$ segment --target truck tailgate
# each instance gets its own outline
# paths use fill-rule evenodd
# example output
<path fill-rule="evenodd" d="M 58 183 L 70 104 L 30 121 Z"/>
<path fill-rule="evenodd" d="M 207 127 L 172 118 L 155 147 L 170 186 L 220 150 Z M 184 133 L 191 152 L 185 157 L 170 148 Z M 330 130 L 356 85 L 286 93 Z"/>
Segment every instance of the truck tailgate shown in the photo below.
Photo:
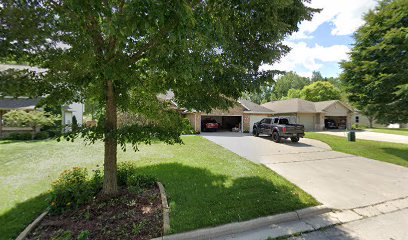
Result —
<path fill-rule="evenodd" d="M 298 125 L 292 124 L 294 125 L 287 125 L 286 128 L 286 132 L 287 134 L 296 133 L 303 133 L 304 131 L 304 126 L 302 125 Z"/>

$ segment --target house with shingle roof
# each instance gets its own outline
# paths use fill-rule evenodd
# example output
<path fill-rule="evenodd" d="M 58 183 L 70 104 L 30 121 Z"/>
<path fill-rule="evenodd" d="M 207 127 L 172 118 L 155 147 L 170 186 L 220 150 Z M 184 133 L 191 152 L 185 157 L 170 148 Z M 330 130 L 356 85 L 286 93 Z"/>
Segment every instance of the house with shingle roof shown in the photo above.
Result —
<path fill-rule="evenodd" d="M 273 115 L 273 111 L 250 101 L 249 100 L 239 99 L 234 106 L 228 109 L 229 110 L 214 109 L 209 113 L 189 111 L 182 112 L 184 116 L 189 119 L 191 125 L 192 125 L 196 132 L 202 132 L 202 122 L 207 119 L 212 119 L 221 124 L 221 131 L 232 131 L 233 128 L 237 129 L 241 132 L 251 132 L 253 124 L 259 121 L 266 117 L 269 117 Z"/>
<path fill-rule="evenodd" d="M 5 136 L 12 131 L 23 130 L 11 127 L 5 127 L 3 122 L 2 117 L 6 112 L 13 110 L 17 110 L 32 111 L 38 109 L 38 105 L 42 97 L 33 98 L 23 97 L 16 97 L 4 96 L 0 88 L 0 138 Z M 82 125 L 83 121 L 84 104 L 80 103 L 72 103 L 65 105 L 61 106 L 62 122 L 63 125 L 68 125 L 72 124 L 73 116 L 77 119 L 78 124 Z M 6 71 L 10 69 L 21 70 L 27 70 L 44 73 L 47 70 L 45 69 L 23 65 L 7 64 L 0 64 L 0 71 Z"/>
<path fill-rule="evenodd" d="M 353 118 L 355 112 L 353 108 L 338 100 L 315 102 L 308 101 L 296 98 L 293 99 L 277 101 L 273 101 L 260 105 L 274 112 L 274 116 L 290 117 L 295 120 L 296 123 L 304 125 L 306 131 L 321 130 L 328 128 L 351 129 L 352 124 L 356 122 L 356 118 Z"/>
<path fill-rule="evenodd" d="M 233 128 L 237 129 L 241 132 L 251 132 L 253 124 L 258 121 L 266 117 L 269 117 L 273 115 L 273 111 L 250 101 L 249 100 L 239 99 L 234 106 L 226 110 L 220 109 L 214 109 L 208 113 L 191 110 L 187 110 L 179 107 L 174 100 L 174 93 L 171 91 L 169 91 L 165 94 L 160 94 L 158 98 L 171 103 L 172 107 L 179 110 L 183 117 L 187 118 L 195 131 L 200 133 L 202 130 L 202 125 L 203 121 L 210 119 L 215 121 L 221 125 L 219 131 L 232 131 Z"/>

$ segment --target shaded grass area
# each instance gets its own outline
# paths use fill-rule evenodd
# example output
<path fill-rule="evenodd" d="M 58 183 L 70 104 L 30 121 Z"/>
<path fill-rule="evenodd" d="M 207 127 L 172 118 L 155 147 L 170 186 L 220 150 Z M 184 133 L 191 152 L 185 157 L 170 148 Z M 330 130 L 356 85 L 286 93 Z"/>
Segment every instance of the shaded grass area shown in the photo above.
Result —
<path fill-rule="evenodd" d="M 185 144 L 172 146 L 160 143 L 155 143 L 149 146 L 141 145 L 139 152 L 127 151 L 118 153 L 118 161 L 130 161 L 136 164 L 141 173 L 156 176 L 164 185 L 167 192 L 171 209 L 171 231 L 174 233 L 227 223 L 246 220 L 258 217 L 290 211 L 301 208 L 317 205 L 317 201 L 300 189 L 267 168 L 253 163 L 201 137 L 191 136 L 183 138 Z M 51 182 L 56 179 L 61 171 L 76 166 L 82 166 L 93 168 L 103 164 L 103 145 L 99 143 L 86 147 L 82 141 L 74 142 L 36 141 L 38 142 L 0 142 L 0 227 L 0 239 L 11 239 L 17 236 L 21 230 L 46 208 L 45 198 Z"/>
<path fill-rule="evenodd" d="M 389 134 L 393 134 L 405 136 L 408 136 L 408 129 L 406 128 L 374 128 L 370 129 L 366 129 L 369 131 L 383 133 Z"/>
<path fill-rule="evenodd" d="M 346 138 L 332 135 L 309 132 L 307 132 L 305 137 L 309 138 L 319 140 L 328 144 L 333 150 L 373 159 L 408 167 L 408 144 L 402 144 L 383 142 L 365 140 L 361 140 L 357 139 L 356 142 L 348 142 Z"/>

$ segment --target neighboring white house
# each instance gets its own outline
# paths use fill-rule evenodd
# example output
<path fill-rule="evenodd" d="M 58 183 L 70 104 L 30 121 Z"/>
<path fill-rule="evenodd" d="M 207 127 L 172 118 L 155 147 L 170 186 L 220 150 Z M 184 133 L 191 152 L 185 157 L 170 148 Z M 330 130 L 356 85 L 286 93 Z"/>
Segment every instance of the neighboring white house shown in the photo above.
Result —
<path fill-rule="evenodd" d="M 84 104 L 80 103 L 73 103 L 71 104 L 62 106 L 62 125 L 68 125 L 72 124 L 72 120 L 74 116 L 77 120 L 79 126 L 83 124 L 83 120 Z M 0 71 L 5 71 L 11 69 L 22 70 L 27 69 L 35 72 L 42 73 L 46 72 L 47 70 L 42 68 L 32 67 L 24 65 L 6 64 L 0 64 Z M 23 100 L 20 98 L 18 99 L 14 99 L 12 103 L 11 99 L 7 102 L 4 101 L 4 104 L 16 104 L 16 106 L 27 104 L 27 102 L 31 102 L 31 108 L 27 110 L 34 110 L 34 108 L 37 108 L 38 101 L 35 99 L 35 104 L 32 103 L 34 100 Z M 12 109 L 23 109 L 21 108 L 9 108 Z"/>
<path fill-rule="evenodd" d="M 62 124 L 64 125 L 68 125 L 72 124 L 74 116 L 76 118 L 78 125 L 82 125 L 83 123 L 83 114 L 85 110 L 84 104 L 80 103 L 73 103 L 68 105 L 62 106 Z"/>

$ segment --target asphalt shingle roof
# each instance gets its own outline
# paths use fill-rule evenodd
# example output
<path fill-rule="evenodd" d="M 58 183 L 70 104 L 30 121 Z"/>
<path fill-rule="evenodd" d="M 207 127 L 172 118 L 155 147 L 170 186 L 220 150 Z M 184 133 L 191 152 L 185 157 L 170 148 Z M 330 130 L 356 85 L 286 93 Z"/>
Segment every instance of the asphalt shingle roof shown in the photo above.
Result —
<path fill-rule="evenodd" d="M 298 112 L 307 113 L 314 113 L 316 112 L 315 103 L 300 99 L 288 99 L 290 100 L 274 101 L 270 102 L 260 105 L 271 110 L 277 113 L 294 113 Z"/>
<path fill-rule="evenodd" d="M 238 102 L 245 108 L 247 112 L 267 113 L 272 113 L 273 111 L 260 105 L 259 105 L 248 100 L 243 99 L 239 99 Z"/>
<path fill-rule="evenodd" d="M 262 106 L 271 110 L 275 112 L 276 113 L 319 113 L 325 111 L 328 107 L 337 102 L 341 103 L 343 105 L 349 109 L 350 111 L 354 110 L 352 108 L 338 100 L 334 100 L 318 102 L 313 102 L 295 98 L 295 99 L 276 101 L 269 102 L 261 105 Z"/>
<path fill-rule="evenodd" d="M 26 98 L 3 98 L 5 99 L 0 99 L 0 109 L 3 110 L 34 110 L 37 105 L 41 99 L 39 98 L 32 99 Z"/>

